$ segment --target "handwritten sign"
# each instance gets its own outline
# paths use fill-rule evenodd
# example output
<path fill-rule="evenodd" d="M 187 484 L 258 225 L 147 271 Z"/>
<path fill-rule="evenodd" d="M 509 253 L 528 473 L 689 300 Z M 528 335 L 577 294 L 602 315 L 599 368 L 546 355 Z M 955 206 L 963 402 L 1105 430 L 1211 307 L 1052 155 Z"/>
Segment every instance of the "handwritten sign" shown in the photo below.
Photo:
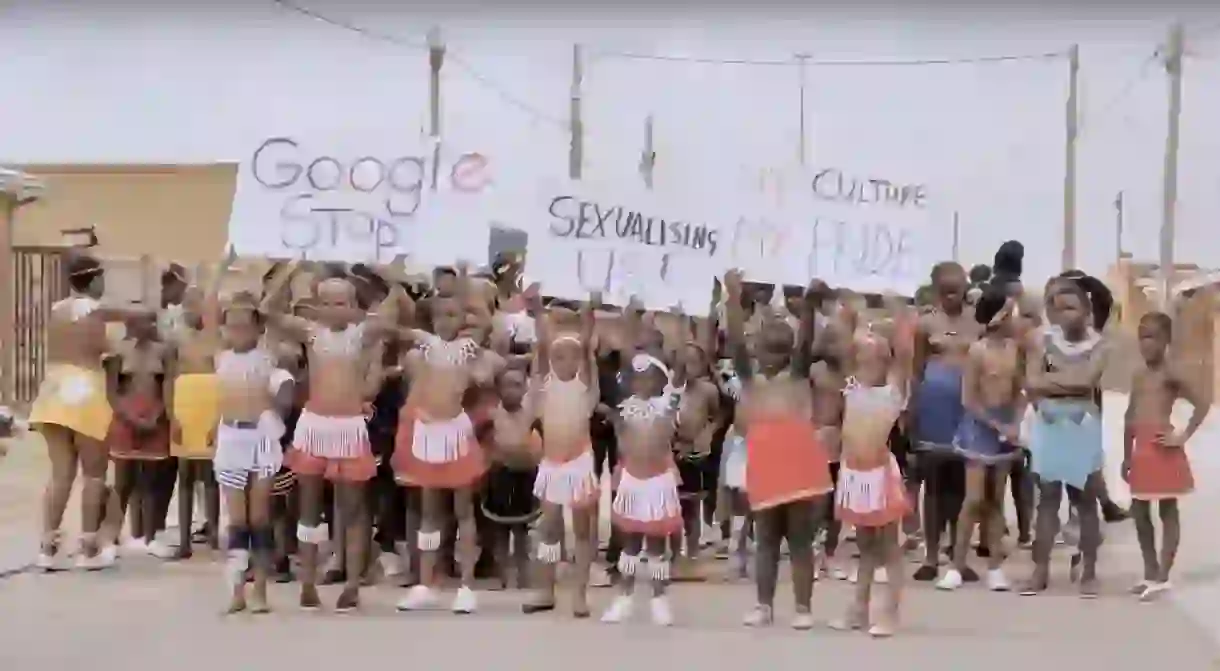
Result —
<path fill-rule="evenodd" d="M 557 187 L 541 189 L 527 220 L 535 224 L 528 237 L 526 274 L 530 281 L 538 281 L 544 294 L 579 300 L 598 290 L 608 303 L 624 305 L 635 295 L 650 309 L 665 310 L 678 305 L 689 315 L 706 315 L 713 280 L 725 267 L 722 240 L 726 227 L 699 215 L 690 207 L 686 211 L 664 202 L 658 195 L 640 188 L 599 189 L 583 183 L 570 182 Z"/>
<path fill-rule="evenodd" d="M 466 250 L 486 250 L 489 228 L 483 217 L 492 174 L 488 157 L 475 151 L 447 157 L 439 147 L 405 146 L 394 150 L 393 134 L 382 137 L 330 137 L 312 141 L 286 135 L 264 139 L 240 165 L 229 228 L 229 239 L 240 254 L 342 261 L 387 261 L 402 253 L 411 253 L 417 263 L 448 264 L 461 259 Z M 481 254 L 475 254 L 469 261 L 481 261 Z"/>
<path fill-rule="evenodd" d="M 780 203 L 770 204 L 756 198 L 745 205 L 728 239 L 730 264 L 743 270 L 748 280 L 803 286 L 813 277 L 834 285 L 872 293 L 896 292 L 910 296 L 925 281 L 929 261 L 921 250 L 934 233 L 928 206 L 928 191 L 925 185 L 850 174 L 838 168 L 821 168 L 810 173 Z"/>

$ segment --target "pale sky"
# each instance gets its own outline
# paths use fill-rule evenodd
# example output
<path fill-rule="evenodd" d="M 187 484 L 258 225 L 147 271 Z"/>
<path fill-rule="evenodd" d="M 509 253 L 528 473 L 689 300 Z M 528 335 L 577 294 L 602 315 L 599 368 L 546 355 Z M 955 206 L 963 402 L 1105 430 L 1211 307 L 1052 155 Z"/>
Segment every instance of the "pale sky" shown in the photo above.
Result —
<path fill-rule="evenodd" d="M 766 10 L 767 21 L 690 4 L 682 10 L 474 10 L 450 5 L 446 13 L 376 9 L 379 3 L 300 0 L 302 5 L 328 16 L 421 44 L 430 25 L 441 24 L 451 52 L 445 70 L 445 138 L 487 147 L 520 162 L 523 181 L 541 170 L 564 173 L 572 43 L 585 45 L 586 180 L 635 180 L 646 115 L 656 117 L 657 187 L 694 194 L 758 183 L 761 174 L 797 175 L 801 77 L 795 65 L 728 65 L 623 58 L 623 52 L 682 57 L 783 61 L 805 52 L 815 61 L 947 58 L 1061 52 L 1074 42 L 1080 45 L 1081 138 L 1078 162 L 1078 264 L 1100 274 L 1116 255 L 1114 196 L 1124 190 L 1126 207 L 1125 248 L 1141 259 L 1157 259 L 1167 92 L 1165 70 L 1150 59 L 1176 15 L 1170 10 L 940 10 L 905 19 L 899 11 Z M 427 52 L 368 39 L 276 7 L 273 2 L 161 3 L 120 8 L 111 3 L 0 0 L 0 62 L 5 63 L 5 86 L 0 88 L 0 162 L 209 162 L 242 159 L 269 133 L 294 133 L 341 124 L 401 128 L 404 136 L 418 137 L 427 115 Z M 830 164 L 928 185 L 940 224 L 929 244 L 941 258 L 949 256 L 952 211 L 960 212 L 962 262 L 988 262 L 1000 241 L 1017 237 L 1027 248 L 1027 279 L 1037 282 L 1059 268 L 1066 60 L 1050 58 L 1015 63 L 937 66 L 809 66 L 806 71 L 807 165 Z M 1177 259 L 1220 268 L 1215 222 L 1220 216 L 1220 33 L 1220 9 L 1179 11 L 1188 31 L 1182 138 Z"/>

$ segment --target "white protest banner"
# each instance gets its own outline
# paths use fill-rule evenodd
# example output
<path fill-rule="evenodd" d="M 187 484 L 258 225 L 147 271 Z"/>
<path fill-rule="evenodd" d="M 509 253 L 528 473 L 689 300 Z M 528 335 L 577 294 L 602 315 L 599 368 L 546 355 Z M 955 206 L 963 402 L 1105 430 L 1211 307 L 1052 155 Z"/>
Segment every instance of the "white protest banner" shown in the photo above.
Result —
<path fill-rule="evenodd" d="M 553 187 L 540 189 L 528 213 L 521 213 L 530 224 L 526 258 L 526 278 L 539 283 L 543 294 L 569 299 L 585 299 L 592 291 L 600 291 L 607 303 L 623 306 L 634 296 L 650 310 L 666 310 L 677 306 L 691 316 L 706 316 L 709 306 L 713 279 L 723 271 L 726 263 L 722 242 L 726 227 L 699 215 L 697 206 L 683 208 L 667 202 L 658 194 L 639 187 L 606 188 L 572 180 Z"/>
<path fill-rule="evenodd" d="M 401 254 L 409 254 L 414 263 L 428 265 L 450 264 L 461 259 L 479 263 L 488 245 L 489 227 L 487 217 L 492 175 L 488 156 L 474 151 L 454 154 L 431 142 L 394 141 L 400 134 L 335 133 L 284 135 L 263 139 L 240 164 L 229 227 L 229 242 L 243 255 L 355 262 L 386 262 Z"/>
<path fill-rule="evenodd" d="M 726 240 L 731 265 L 742 269 L 747 280 L 803 286 L 812 278 L 819 278 L 831 285 L 869 293 L 893 292 L 910 296 L 927 278 L 927 242 L 936 235 L 926 185 L 852 173 L 836 167 L 816 168 L 796 181 L 779 204 L 752 197 L 739 208 L 746 211 L 738 217 Z"/>

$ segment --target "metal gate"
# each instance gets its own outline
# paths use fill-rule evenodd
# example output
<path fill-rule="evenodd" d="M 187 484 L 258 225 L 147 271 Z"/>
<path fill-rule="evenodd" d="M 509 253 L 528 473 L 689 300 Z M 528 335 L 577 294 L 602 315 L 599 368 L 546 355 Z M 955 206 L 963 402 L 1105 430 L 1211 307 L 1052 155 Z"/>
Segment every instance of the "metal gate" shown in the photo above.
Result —
<path fill-rule="evenodd" d="M 69 292 L 63 260 L 64 249 L 55 247 L 13 247 L 13 278 L 15 314 L 14 381 L 15 402 L 21 407 L 33 401 L 43 378 L 46 362 L 46 326 L 51 307 L 56 302 L 67 297 Z"/>

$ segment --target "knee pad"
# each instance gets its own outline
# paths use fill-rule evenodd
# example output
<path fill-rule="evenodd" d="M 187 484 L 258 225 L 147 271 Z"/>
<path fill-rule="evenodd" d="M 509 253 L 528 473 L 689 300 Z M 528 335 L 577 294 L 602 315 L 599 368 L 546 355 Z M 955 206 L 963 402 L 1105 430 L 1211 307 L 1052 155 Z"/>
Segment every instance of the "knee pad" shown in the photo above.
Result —
<path fill-rule="evenodd" d="M 553 565 L 559 563 L 562 557 L 561 545 L 557 543 L 553 544 L 543 543 L 539 543 L 537 550 L 537 557 L 540 562 Z"/>
<path fill-rule="evenodd" d="M 421 531 L 417 533 L 417 547 L 422 552 L 434 552 L 439 550 L 441 545 L 441 532 L 438 530 L 429 532 Z"/>
<path fill-rule="evenodd" d="M 653 581 L 660 582 L 669 581 L 671 576 L 671 566 L 670 562 L 659 556 L 657 557 L 649 557 L 648 563 L 650 571 L 650 576 Z"/>
<path fill-rule="evenodd" d="M 252 549 L 252 537 L 251 530 L 247 527 L 241 527 L 231 526 L 228 531 L 227 540 L 227 548 L 230 552 L 237 551 L 244 551 Z"/>
<path fill-rule="evenodd" d="M 297 537 L 300 542 L 315 545 L 321 544 L 329 539 L 328 527 L 325 523 L 314 526 L 308 526 L 300 522 L 297 527 Z"/>
<path fill-rule="evenodd" d="M 638 570 L 639 564 L 639 559 L 638 555 L 629 554 L 625 552 L 621 554 L 617 563 L 617 567 L 620 573 L 625 576 L 634 576 Z"/>
<path fill-rule="evenodd" d="M 269 552 L 274 550 L 275 546 L 275 536 L 273 527 L 255 527 L 250 533 L 250 549 L 255 552 Z"/>

